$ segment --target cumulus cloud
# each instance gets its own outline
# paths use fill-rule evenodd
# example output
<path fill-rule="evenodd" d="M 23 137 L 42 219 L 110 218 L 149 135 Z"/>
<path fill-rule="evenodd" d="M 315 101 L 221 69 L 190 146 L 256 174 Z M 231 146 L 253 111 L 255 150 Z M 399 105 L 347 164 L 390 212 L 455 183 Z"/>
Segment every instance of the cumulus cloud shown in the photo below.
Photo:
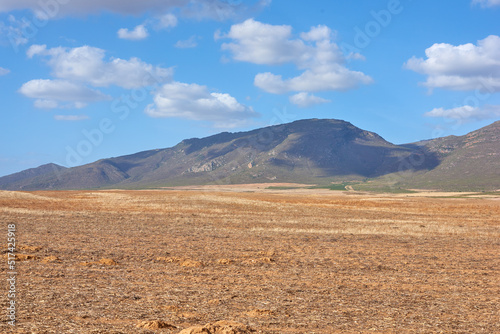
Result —
<path fill-rule="evenodd" d="M 38 54 L 43 54 L 47 52 L 47 48 L 46 45 L 35 45 L 37 44 L 33 45 L 28 49 L 26 53 L 29 59 L 30 57 L 30 60 L 34 56 Z"/>
<path fill-rule="evenodd" d="M 131 31 L 125 28 L 119 29 L 117 33 L 118 37 L 122 39 L 135 40 L 141 40 L 147 38 L 149 35 L 148 31 L 144 25 L 138 25 Z"/>
<path fill-rule="evenodd" d="M 301 92 L 294 95 L 290 96 L 289 101 L 290 99 L 290 102 L 298 106 L 298 107 L 305 108 L 310 107 L 314 105 L 326 103 L 332 102 L 331 101 L 305 92 Z"/>
<path fill-rule="evenodd" d="M 479 120 L 492 119 L 500 117 L 500 105 L 488 105 L 481 107 L 475 107 L 466 105 L 464 106 L 458 107 L 450 109 L 436 108 L 424 114 L 425 116 L 430 117 L 435 117 L 465 121 L 470 120 Z"/>
<path fill-rule="evenodd" d="M 479 40 L 476 45 L 470 43 L 456 46 L 444 43 L 435 44 L 425 51 L 427 59 L 412 57 L 405 65 L 406 68 L 428 76 L 423 85 L 430 88 L 439 88 L 451 90 L 459 90 L 464 91 L 477 89 L 482 91 L 495 92 L 500 92 L 500 36 L 492 35 L 482 40 Z"/>
<path fill-rule="evenodd" d="M 473 0 L 472 2 L 473 4 L 477 4 L 481 6 L 482 7 L 489 7 L 500 6 L 500 0 Z"/>
<path fill-rule="evenodd" d="M 270 93 L 280 94 L 292 91 L 316 92 L 321 91 L 344 91 L 356 88 L 361 84 L 368 84 L 372 82 L 371 78 L 359 72 L 353 72 L 339 65 L 332 67 L 330 71 L 324 72 L 311 70 L 307 70 L 300 75 L 290 79 L 283 79 L 281 75 L 276 75 L 268 72 L 257 74 L 254 80 L 254 84 L 258 87 Z"/>
<path fill-rule="evenodd" d="M 226 35 L 222 35 L 221 38 L 230 38 L 235 42 L 222 44 L 222 49 L 231 51 L 235 60 L 248 62 L 257 64 L 276 65 L 283 64 L 289 62 L 296 62 L 311 56 L 307 47 L 302 40 L 296 39 L 291 39 L 292 31 L 292 27 L 287 25 L 272 25 L 259 22 L 253 19 L 249 19 L 240 24 L 233 25 L 230 30 Z"/>
<path fill-rule="evenodd" d="M 35 107 L 47 109 L 62 108 L 84 108 L 88 103 L 110 99 L 106 95 L 91 87 L 101 87 L 116 86 L 129 89 L 158 85 L 172 79 L 172 69 L 157 67 L 146 63 L 137 58 L 126 60 L 118 58 L 105 59 L 105 50 L 88 46 L 73 48 L 58 47 L 49 49 L 44 45 L 32 45 L 27 51 L 27 55 L 30 59 L 36 56 L 44 57 L 51 68 L 55 80 L 32 80 L 24 84 L 19 91 L 25 96 L 36 99 L 34 103 Z"/>
<path fill-rule="evenodd" d="M 257 74 L 254 81 L 256 86 L 268 92 L 279 94 L 291 91 L 310 92 L 337 90 L 343 91 L 356 88 L 362 84 L 369 84 L 373 82 L 372 78 L 360 72 L 350 70 L 345 66 L 346 58 L 336 43 L 333 42 L 334 34 L 328 26 L 320 25 L 312 28 L 307 32 L 300 34 L 300 38 L 292 38 L 292 27 L 287 25 L 272 25 L 259 22 L 253 19 L 249 19 L 240 24 L 233 25 L 227 34 L 218 34 L 215 38 L 230 38 L 231 42 L 222 44 L 222 49 L 230 52 L 234 60 L 266 65 L 280 65 L 292 62 L 298 69 L 304 71 L 299 76 L 287 79 L 283 79 L 281 75 L 274 74 L 269 72 Z"/>
<path fill-rule="evenodd" d="M 210 121 L 214 123 L 216 127 L 235 127 L 245 122 L 250 118 L 259 116 L 252 108 L 241 104 L 233 97 L 229 94 L 210 92 L 206 86 L 176 82 L 172 82 L 164 85 L 155 92 L 154 97 L 154 103 L 149 105 L 145 111 L 149 116 L 157 118 L 163 118 L 174 117 L 195 120 L 201 120 Z"/>
<path fill-rule="evenodd" d="M 55 120 L 64 121 L 79 121 L 88 119 L 90 118 L 86 115 L 55 115 L 54 118 Z"/>
<path fill-rule="evenodd" d="M 32 80 L 22 85 L 23 86 L 18 91 L 27 97 L 36 99 L 35 103 L 35 107 L 40 108 L 47 108 L 51 109 L 60 107 L 77 108 L 83 108 L 87 103 L 101 101 L 110 99 L 111 98 L 96 90 L 91 89 L 82 85 L 77 84 L 63 80 Z M 70 102 L 62 106 L 60 106 L 59 102 Z"/>
<path fill-rule="evenodd" d="M 49 49 L 44 45 L 33 45 L 28 49 L 27 54 L 30 59 L 36 55 L 48 57 L 47 62 L 52 69 L 52 73 L 56 78 L 80 82 L 89 84 L 95 87 L 106 87 L 113 85 L 128 89 L 138 88 L 145 86 L 153 85 L 167 81 L 171 79 L 173 71 L 171 68 L 163 68 L 151 65 L 144 62 L 137 58 L 132 58 L 128 60 L 117 58 L 112 58 L 108 61 L 105 60 L 105 51 L 96 47 L 85 46 L 69 49 L 70 48 L 58 47 Z"/>
<path fill-rule="evenodd" d="M 10 73 L 10 70 L 5 68 L 0 67 L 0 76 L 6 75 L 6 74 Z"/>
<path fill-rule="evenodd" d="M 197 36 L 191 36 L 189 39 L 185 40 L 179 40 L 175 45 L 176 48 L 193 48 L 197 46 Z"/>

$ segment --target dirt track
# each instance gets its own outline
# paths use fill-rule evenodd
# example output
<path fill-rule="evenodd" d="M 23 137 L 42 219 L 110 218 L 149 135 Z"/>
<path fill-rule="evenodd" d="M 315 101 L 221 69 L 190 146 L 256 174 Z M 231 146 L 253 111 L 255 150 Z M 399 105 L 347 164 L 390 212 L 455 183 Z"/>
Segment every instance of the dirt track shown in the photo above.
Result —
<path fill-rule="evenodd" d="M 487 199 L 455 199 L 347 194 L 331 192 L 237 192 L 164 190 L 160 191 L 90 191 L 22 193 L 0 192 L 0 218 L 7 243 L 7 224 L 15 223 L 17 230 L 17 323 L 14 333 L 176 333 L 188 327 L 222 320 L 235 321 L 249 326 L 259 333 L 436 333 L 500 333 L 500 327 L 500 201 Z M 137 327 L 156 320 L 177 327 L 160 329 Z M 11 328 L 3 315 L 0 332 L 8 332 Z M 6 283 L 1 304 L 7 306 Z M 7 276 L 7 260 L 0 267 Z"/>

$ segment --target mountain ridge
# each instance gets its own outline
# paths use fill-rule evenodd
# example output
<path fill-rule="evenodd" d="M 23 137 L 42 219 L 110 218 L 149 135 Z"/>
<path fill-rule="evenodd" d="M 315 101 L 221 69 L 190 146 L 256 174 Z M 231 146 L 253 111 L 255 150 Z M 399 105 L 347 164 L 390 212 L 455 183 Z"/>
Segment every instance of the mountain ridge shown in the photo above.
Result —
<path fill-rule="evenodd" d="M 440 163 L 433 169 L 424 175 L 416 175 L 405 182 L 409 185 L 425 188 L 430 185 L 437 186 L 443 189 L 466 190 L 472 189 L 479 190 L 500 190 L 500 121 L 497 121 L 487 126 L 479 129 L 462 136 L 449 136 L 426 141 L 417 142 L 415 145 L 422 145 L 430 152 L 434 153 Z M 474 184 L 475 188 L 470 186 L 469 184 Z"/>
<path fill-rule="evenodd" d="M 320 184 L 324 185 L 349 180 L 393 187 L 420 187 L 441 189 L 462 188 L 488 190 L 495 187 L 500 188 L 500 176 L 496 170 L 500 170 L 500 154 L 497 143 L 500 139 L 500 121 L 463 136 L 451 136 L 401 145 L 390 143 L 376 133 L 361 129 L 346 121 L 331 119 L 307 119 L 241 132 L 225 132 L 202 138 L 185 139 L 173 147 L 144 151 L 122 156 L 103 159 L 81 166 L 66 168 L 52 164 L 39 170 L 31 169 L 0 178 L 0 189 L 9 190 L 128 188 L 152 188 L 178 185 L 291 182 Z M 460 182 L 460 176 L 467 170 L 467 182 Z M 477 164 L 480 159 L 488 163 Z M 479 170 L 481 175 L 475 175 L 475 170 Z M 453 176 L 453 181 L 447 175 Z"/>

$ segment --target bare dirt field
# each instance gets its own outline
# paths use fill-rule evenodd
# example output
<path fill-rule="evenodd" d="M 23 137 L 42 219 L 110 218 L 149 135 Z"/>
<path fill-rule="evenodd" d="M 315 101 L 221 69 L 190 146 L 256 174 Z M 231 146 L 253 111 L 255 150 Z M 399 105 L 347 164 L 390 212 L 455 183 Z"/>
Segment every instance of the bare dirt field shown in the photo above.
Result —
<path fill-rule="evenodd" d="M 0 220 L 6 245 L 8 224 L 16 225 L 16 327 L 7 324 L 8 284 L 4 281 L 1 297 L 0 333 L 206 333 L 210 334 L 273 333 L 500 333 L 500 202 L 494 198 L 431 198 L 427 196 L 381 195 L 326 191 L 270 191 L 241 187 L 234 191 L 211 189 L 130 191 L 0 192 Z M 0 270 L 8 277 L 8 250 L 4 250 Z"/>

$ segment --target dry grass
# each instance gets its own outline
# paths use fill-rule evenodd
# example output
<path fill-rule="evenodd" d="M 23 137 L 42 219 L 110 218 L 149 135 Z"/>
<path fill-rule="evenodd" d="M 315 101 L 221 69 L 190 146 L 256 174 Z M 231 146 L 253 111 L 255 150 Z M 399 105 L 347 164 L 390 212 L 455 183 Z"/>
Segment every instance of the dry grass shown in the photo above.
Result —
<path fill-rule="evenodd" d="M 255 329 L 257 333 L 427 333 L 431 332 L 490 333 L 500 332 L 498 305 L 500 301 L 500 201 L 489 199 L 454 199 L 393 195 L 378 196 L 365 194 L 306 191 L 272 191 L 240 187 L 226 192 L 211 188 L 206 190 L 19 192 L 0 192 L 0 217 L 3 224 L 16 223 L 18 238 L 18 333 L 177 333 L 186 328 L 216 323 L 220 320 L 235 321 Z M 11 329 L 2 318 L 0 333 Z M 7 296 L 2 293 L 2 303 L 6 306 Z M 2 272 L 8 272 L 5 257 Z"/>

